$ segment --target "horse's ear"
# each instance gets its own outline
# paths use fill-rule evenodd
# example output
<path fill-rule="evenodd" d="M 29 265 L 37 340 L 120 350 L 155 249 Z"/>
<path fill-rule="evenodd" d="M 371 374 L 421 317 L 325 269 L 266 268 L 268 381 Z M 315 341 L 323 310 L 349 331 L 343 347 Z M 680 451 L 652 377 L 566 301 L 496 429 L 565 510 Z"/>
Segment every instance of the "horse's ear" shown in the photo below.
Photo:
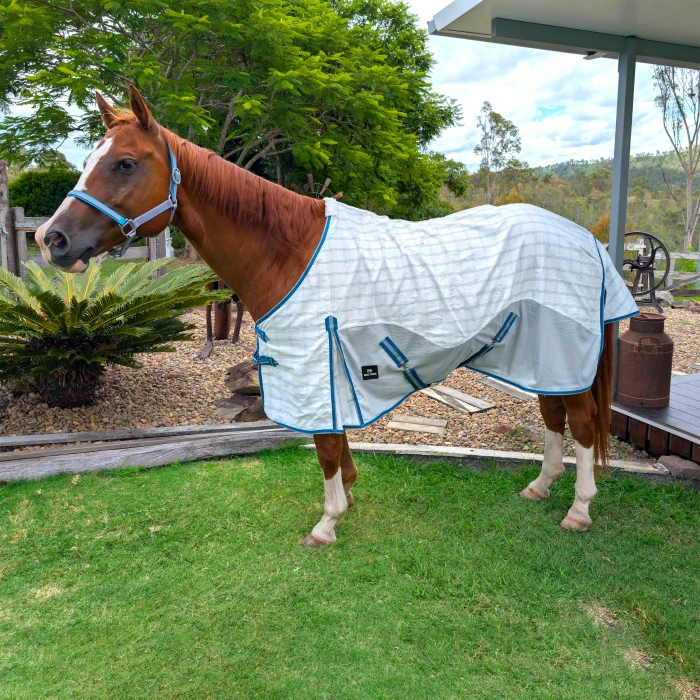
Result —
<path fill-rule="evenodd" d="M 143 128 L 148 131 L 153 127 L 154 122 L 146 105 L 141 95 L 134 85 L 130 85 L 130 106 L 132 111 L 138 119 Z"/>
<path fill-rule="evenodd" d="M 111 128 L 117 116 L 116 110 L 110 105 L 106 101 L 100 92 L 96 92 L 96 101 L 103 123 L 108 130 Z"/>

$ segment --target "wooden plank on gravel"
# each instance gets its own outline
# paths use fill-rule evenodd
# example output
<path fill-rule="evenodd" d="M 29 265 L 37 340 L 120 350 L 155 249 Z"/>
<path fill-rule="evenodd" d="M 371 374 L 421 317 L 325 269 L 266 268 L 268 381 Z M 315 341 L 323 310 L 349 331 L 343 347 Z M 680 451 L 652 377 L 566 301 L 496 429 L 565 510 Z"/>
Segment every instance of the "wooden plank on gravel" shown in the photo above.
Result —
<path fill-rule="evenodd" d="M 34 459 L 15 459 L 0 463 L 0 482 L 24 479 L 34 480 L 61 473 L 95 472 L 126 467 L 155 467 L 168 465 L 174 462 L 183 462 L 227 456 L 236 456 L 254 453 L 266 448 L 274 448 L 298 440 L 303 435 L 281 428 L 266 430 L 255 430 L 231 434 L 199 436 L 175 442 L 152 441 L 148 444 L 136 447 L 77 452 L 46 457 L 46 451 L 32 451 Z"/>
<path fill-rule="evenodd" d="M 271 421 L 255 421 L 255 422 L 215 424 L 207 425 L 181 426 L 154 428 L 140 428 L 82 432 L 69 433 L 41 434 L 18 436 L 6 436 L 0 437 L 0 449 L 4 448 L 25 447 L 33 445 L 54 444 L 68 444 L 76 442 L 89 442 L 162 437 L 195 434 L 230 432 L 246 430 L 266 429 L 277 425 Z"/>
<path fill-rule="evenodd" d="M 470 405 L 483 410 L 488 410 L 495 407 L 493 404 L 444 385 L 433 385 L 432 388 L 439 392 L 460 400 Z"/>
<path fill-rule="evenodd" d="M 440 435 L 444 433 L 447 423 L 445 419 L 435 419 L 412 416 L 401 414 L 395 414 L 387 426 L 389 430 L 403 430 L 417 432 L 422 432 Z"/>
<path fill-rule="evenodd" d="M 421 390 L 422 393 L 432 399 L 458 410 L 471 414 L 485 411 L 495 407 L 494 405 L 450 388 L 439 385 L 434 385 L 426 389 Z"/>
<path fill-rule="evenodd" d="M 533 400 L 537 399 L 537 394 L 523 390 L 500 380 L 490 377 L 482 375 L 477 375 L 476 379 L 483 384 L 507 394 L 513 398 L 523 401 Z"/>

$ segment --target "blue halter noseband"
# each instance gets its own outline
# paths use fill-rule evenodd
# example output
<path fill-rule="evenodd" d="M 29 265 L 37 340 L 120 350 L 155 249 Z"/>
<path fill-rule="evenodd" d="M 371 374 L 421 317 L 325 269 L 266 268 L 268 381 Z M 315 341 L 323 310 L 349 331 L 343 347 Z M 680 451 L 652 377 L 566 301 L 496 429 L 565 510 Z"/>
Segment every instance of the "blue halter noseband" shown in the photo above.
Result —
<path fill-rule="evenodd" d="M 124 254 L 131 244 L 138 240 L 137 231 L 139 227 L 170 209 L 170 224 L 174 216 L 177 206 L 177 188 L 181 181 L 181 174 L 177 166 L 176 160 L 168 144 L 168 152 L 171 168 L 170 188 L 168 199 L 145 213 L 133 219 L 127 218 L 89 194 L 80 190 L 71 190 L 66 196 L 76 198 L 90 205 L 107 216 L 118 224 L 122 233 L 127 239 L 117 254 L 120 256 Z"/>

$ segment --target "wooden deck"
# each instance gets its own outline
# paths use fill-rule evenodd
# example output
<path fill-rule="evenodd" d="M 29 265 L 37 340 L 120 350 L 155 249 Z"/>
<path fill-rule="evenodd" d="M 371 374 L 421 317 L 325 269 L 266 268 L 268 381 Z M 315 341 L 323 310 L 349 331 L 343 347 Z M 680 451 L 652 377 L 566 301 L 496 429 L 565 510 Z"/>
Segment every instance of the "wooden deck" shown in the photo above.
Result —
<path fill-rule="evenodd" d="M 611 425 L 611 434 L 632 442 L 656 457 L 668 454 L 674 454 L 700 463 L 700 373 L 672 378 L 670 404 L 665 408 L 649 408 L 629 406 L 616 401 L 612 403 L 613 411 Z"/>

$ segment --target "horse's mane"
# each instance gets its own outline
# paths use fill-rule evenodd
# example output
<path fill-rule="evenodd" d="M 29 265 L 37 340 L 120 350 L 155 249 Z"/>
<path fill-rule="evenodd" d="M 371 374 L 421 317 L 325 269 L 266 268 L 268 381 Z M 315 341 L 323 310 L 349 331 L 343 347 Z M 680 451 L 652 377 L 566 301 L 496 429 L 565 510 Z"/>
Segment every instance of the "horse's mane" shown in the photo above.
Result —
<path fill-rule="evenodd" d="M 325 216 L 324 202 L 298 194 L 239 167 L 218 156 L 212 151 L 193 144 L 163 128 L 167 140 L 176 157 L 186 191 L 197 201 L 213 205 L 240 226 L 255 229 L 269 238 L 271 245 L 277 253 L 296 255 L 300 254 L 304 240 L 315 220 Z M 112 125 L 134 123 L 137 119 L 131 110 L 119 113 Z"/>

